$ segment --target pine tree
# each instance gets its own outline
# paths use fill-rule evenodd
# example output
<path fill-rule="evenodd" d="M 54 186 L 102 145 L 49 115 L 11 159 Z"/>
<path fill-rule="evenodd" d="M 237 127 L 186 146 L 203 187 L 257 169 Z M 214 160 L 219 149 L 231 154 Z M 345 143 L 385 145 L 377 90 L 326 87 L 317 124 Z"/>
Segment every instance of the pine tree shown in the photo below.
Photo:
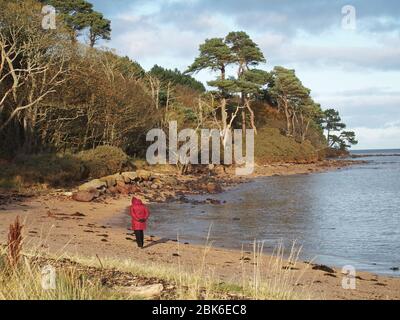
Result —
<path fill-rule="evenodd" d="M 269 93 L 274 100 L 278 103 L 278 108 L 284 111 L 287 125 L 286 126 L 286 136 L 294 136 L 295 132 L 295 115 L 296 107 L 302 100 L 310 96 L 310 90 L 304 87 L 300 80 L 297 77 L 294 70 L 287 69 L 279 66 L 274 68 L 272 75 L 272 84 Z"/>
<path fill-rule="evenodd" d="M 225 39 L 225 42 L 230 48 L 234 57 L 235 62 L 238 66 L 237 76 L 239 81 L 242 81 L 242 84 L 249 81 L 242 78 L 245 73 L 250 70 L 250 67 L 254 67 L 266 61 L 262 52 L 256 43 L 251 39 L 247 33 L 242 31 L 236 32 L 230 32 Z M 246 109 L 249 110 L 251 119 L 250 119 L 253 129 L 256 130 L 254 123 L 254 113 L 250 106 L 248 99 L 248 93 L 242 90 L 241 94 L 242 108 L 243 106 L 242 115 L 242 129 L 244 133 L 246 129 Z"/>

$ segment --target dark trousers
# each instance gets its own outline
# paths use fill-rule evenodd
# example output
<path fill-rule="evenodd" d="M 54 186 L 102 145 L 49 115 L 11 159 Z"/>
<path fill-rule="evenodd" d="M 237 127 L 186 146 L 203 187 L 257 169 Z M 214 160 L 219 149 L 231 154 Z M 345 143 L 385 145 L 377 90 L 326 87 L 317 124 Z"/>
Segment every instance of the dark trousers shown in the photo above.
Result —
<path fill-rule="evenodd" d="M 136 240 L 138 247 L 142 248 L 144 245 L 144 231 L 142 230 L 134 230 L 134 235 L 135 233 Z"/>

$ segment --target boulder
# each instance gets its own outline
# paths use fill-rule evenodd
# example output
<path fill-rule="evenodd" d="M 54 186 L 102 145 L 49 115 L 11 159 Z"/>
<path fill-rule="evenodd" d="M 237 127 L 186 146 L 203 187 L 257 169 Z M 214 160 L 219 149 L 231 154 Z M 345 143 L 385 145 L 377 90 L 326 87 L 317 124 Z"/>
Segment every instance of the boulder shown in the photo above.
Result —
<path fill-rule="evenodd" d="M 103 194 L 105 193 L 102 191 L 107 189 L 90 189 L 92 190 L 88 190 L 92 195 L 93 193 L 94 198 L 98 198 L 99 197 Z"/>
<path fill-rule="evenodd" d="M 103 177 L 98 180 L 105 182 L 108 188 L 112 187 L 116 185 L 116 179 L 115 175 L 108 175 L 110 176 Z"/>
<path fill-rule="evenodd" d="M 138 287 L 117 287 L 114 289 L 118 292 L 129 295 L 131 297 L 136 297 L 151 298 L 160 297 L 163 290 L 164 289 L 162 284 L 152 284 L 154 285 L 149 285 Z"/>
<path fill-rule="evenodd" d="M 116 186 L 119 187 L 125 187 L 126 185 L 125 181 L 121 180 L 118 180 Z"/>
<path fill-rule="evenodd" d="M 78 191 L 72 195 L 72 199 L 76 201 L 83 202 L 90 202 L 94 199 L 96 198 L 96 194 L 94 192 L 90 191 Z"/>
<path fill-rule="evenodd" d="M 135 172 L 124 172 L 122 173 L 121 174 L 121 175 L 123 178 L 125 182 L 126 183 L 128 184 L 135 180 L 137 177 L 137 173 Z"/>
<path fill-rule="evenodd" d="M 143 191 L 136 185 L 130 185 L 130 192 L 133 193 L 137 193 Z"/>
<path fill-rule="evenodd" d="M 115 176 L 114 174 L 116 181 L 117 185 L 118 183 L 119 182 L 125 183 L 125 181 L 124 177 L 120 174 L 116 174 Z"/>
<path fill-rule="evenodd" d="M 171 176 L 166 176 L 161 178 L 163 183 L 167 184 L 171 186 L 175 186 L 177 183 L 177 179 Z"/>
<path fill-rule="evenodd" d="M 220 185 L 215 183 L 208 183 L 206 187 L 207 191 L 207 192 L 212 193 L 217 193 L 222 191 L 222 189 Z"/>
<path fill-rule="evenodd" d="M 226 168 L 222 165 L 217 165 L 219 166 L 215 166 L 214 170 L 213 168 L 213 173 L 217 175 L 222 175 L 226 174 Z"/>
<path fill-rule="evenodd" d="M 111 194 L 115 194 L 119 192 L 118 191 L 117 187 L 113 186 L 112 186 L 107 189 L 107 193 Z"/>
<path fill-rule="evenodd" d="M 117 184 L 116 188 L 118 192 L 124 195 L 128 195 L 130 192 L 130 187 L 126 185 L 122 186 Z"/>
<path fill-rule="evenodd" d="M 146 187 L 151 187 L 152 183 L 151 181 L 145 181 L 141 184 Z"/>
<path fill-rule="evenodd" d="M 155 184 L 161 185 L 162 183 L 162 181 L 158 178 L 156 178 L 151 181 Z"/>
<path fill-rule="evenodd" d="M 146 170 L 137 170 L 136 174 L 138 175 L 136 176 L 143 180 L 147 181 L 151 180 L 152 176 L 151 172 Z"/>
<path fill-rule="evenodd" d="M 105 182 L 100 180 L 101 179 L 96 179 L 91 181 L 90 181 L 82 185 L 78 188 L 80 192 L 81 191 L 87 191 L 95 189 L 100 189 L 107 186 Z"/>
<path fill-rule="evenodd" d="M 206 203 L 213 204 L 213 205 L 217 205 L 221 204 L 221 201 L 216 199 L 212 199 L 208 198 L 210 199 L 206 199 Z"/>

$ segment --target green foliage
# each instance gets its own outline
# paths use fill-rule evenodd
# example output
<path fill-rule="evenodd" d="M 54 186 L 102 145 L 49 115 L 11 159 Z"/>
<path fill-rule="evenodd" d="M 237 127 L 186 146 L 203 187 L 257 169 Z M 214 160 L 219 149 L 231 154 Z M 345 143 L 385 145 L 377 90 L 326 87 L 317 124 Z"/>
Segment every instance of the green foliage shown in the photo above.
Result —
<path fill-rule="evenodd" d="M 263 70 L 255 69 L 251 69 L 253 70 L 248 70 L 244 71 L 242 75 L 237 82 L 238 89 L 242 92 L 246 94 L 257 94 L 261 93 L 263 87 L 269 83 L 271 78 L 271 74 Z"/>
<path fill-rule="evenodd" d="M 225 93 L 231 94 L 235 93 L 239 91 L 238 83 L 237 83 L 236 79 L 231 78 L 227 79 L 220 79 L 220 78 L 215 80 L 209 81 L 207 83 L 209 86 L 218 88 L 220 90 Z"/>
<path fill-rule="evenodd" d="M 64 20 L 71 30 L 75 32 L 83 30 L 83 29 L 88 26 L 87 16 L 93 12 L 93 5 L 85 0 L 40 0 L 40 2 L 50 5 L 55 7 L 60 17 Z"/>
<path fill-rule="evenodd" d="M 195 79 L 189 75 L 181 73 L 178 69 L 172 70 L 166 69 L 160 66 L 156 65 L 148 73 L 158 78 L 166 86 L 169 82 L 173 85 L 180 85 L 189 87 L 200 92 L 205 92 L 206 90 L 203 84 Z"/>
<path fill-rule="evenodd" d="M 248 34 L 242 31 L 237 32 L 231 32 L 227 35 L 225 39 L 225 43 L 229 46 L 232 53 L 234 57 L 234 62 L 239 64 L 239 68 L 238 75 L 239 77 L 247 70 L 251 67 L 257 66 L 260 62 L 261 63 L 267 62 L 262 52 L 256 43 L 250 38 Z"/>
<path fill-rule="evenodd" d="M 89 30 L 89 34 L 90 46 L 93 48 L 97 41 L 101 39 L 106 40 L 110 40 L 111 38 L 111 21 L 107 19 L 105 19 L 101 13 L 97 12 L 91 12 L 87 17 L 88 24 Z"/>
<path fill-rule="evenodd" d="M 116 61 L 116 65 L 115 67 L 117 71 L 121 73 L 122 76 L 127 78 L 134 79 L 140 79 L 144 77 L 146 73 L 142 66 L 137 62 L 132 60 L 127 56 L 121 57 L 107 50 L 104 54 L 109 55 L 110 59 L 112 59 Z"/>
<path fill-rule="evenodd" d="M 201 44 L 199 48 L 200 53 L 191 66 L 190 65 L 185 73 L 195 73 L 206 69 L 210 69 L 213 71 L 221 71 L 223 74 L 227 65 L 232 64 L 235 60 L 231 50 L 225 42 L 223 38 L 213 38 L 211 39 L 207 39 L 204 44 Z"/>
<path fill-rule="evenodd" d="M 274 68 L 272 75 L 272 80 L 268 90 L 268 93 L 272 99 L 274 101 L 278 104 L 278 108 L 284 111 L 286 119 L 286 135 L 296 137 L 299 130 L 302 141 L 303 139 L 304 141 L 309 125 L 311 119 L 309 118 L 305 121 L 304 116 L 307 114 L 305 106 L 310 106 L 314 107 L 314 103 L 310 96 L 310 90 L 303 86 L 302 82 L 300 80 L 296 75 L 294 70 L 287 69 L 283 67 L 278 66 Z M 299 122 L 299 115 L 300 117 L 300 128 L 296 127 L 296 123 Z"/>
<path fill-rule="evenodd" d="M 54 6 L 62 20 L 65 22 L 71 31 L 72 38 L 74 41 L 80 32 L 87 28 L 89 29 L 89 36 L 90 46 L 93 47 L 99 39 L 109 40 L 111 37 L 111 21 L 103 17 L 103 14 L 93 10 L 93 5 L 85 0 L 40 0 L 40 2 Z"/>
<path fill-rule="evenodd" d="M 331 141 L 330 147 L 334 147 L 339 149 L 341 150 L 345 150 L 349 148 L 353 145 L 355 145 L 359 143 L 356 139 L 355 133 L 352 131 L 343 131 L 338 135 L 330 135 L 330 143 Z"/>
<path fill-rule="evenodd" d="M 324 114 L 322 120 L 323 129 L 328 131 L 328 140 L 329 138 L 329 132 L 334 131 L 339 131 L 346 128 L 345 124 L 340 121 L 342 121 L 338 111 L 337 111 L 333 109 L 328 109 L 324 111 Z"/>
<path fill-rule="evenodd" d="M 327 131 L 327 139 L 329 147 L 331 148 L 333 147 L 341 150 L 345 150 L 349 148 L 353 145 L 359 144 L 353 131 L 341 131 L 347 127 L 342 121 L 338 111 L 333 109 L 326 109 L 321 120 L 322 128 Z M 340 135 L 332 134 L 332 132 L 339 132 L 340 131 Z"/>
<path fill-rule="evenodd" d="M 284 103 L 295 104 L 300 99 L 307 98 L 310 93 L 308 89 L 304 87 L 299 78 L 295 75 L 295 70 L 287 69 L 283 67 L 278 66 L 273 69 L 272 75 L 272 84 L 269 90 L 269 94 L 279 103 L 283 102 Z"/>
<path fill-rule="evenodd" d="M 100 146 L 94 149 L 83 151 L 77 155 L 79 159 L 83 162 L 91 178 L 98 178 L 113 174 L 121 171 L 129 166 L 129 158 L 124 151 L 119 148 L 110 146 Z"/>

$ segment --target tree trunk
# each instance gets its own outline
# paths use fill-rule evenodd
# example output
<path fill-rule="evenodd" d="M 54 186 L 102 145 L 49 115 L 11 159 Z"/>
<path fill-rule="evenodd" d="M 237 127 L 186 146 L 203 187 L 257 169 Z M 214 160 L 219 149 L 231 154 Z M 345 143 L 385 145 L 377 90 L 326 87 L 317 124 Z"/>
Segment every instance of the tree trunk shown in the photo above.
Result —
<path fill-rule="evenodd" d="M 296 125 L 295 127 L 296 114 L 293 112 L 291 115 L 292 131 L 292 136 L 295 137 L 296 137 Z"/>
<path fill-rule="evenodd" d="M 242 120 L 242 131 L 244 135 L 246 132 L 246 114 L 245 110 L 242 110 L 241 114 Z"/>
<path fill-rule="evenodd" d="M 306 138 L 306 134 L 307 135 L 310 123 L 310 119 L 307 123 L 306 127 L 303 133 L 302 140 L 304 142 Z"/>
<path fill-rule="evenodd" d="M 290 136 L 291 130 L 291 123 L 290 114 L 288 108 L 287 102 L 285 101 L 284 100 L 283 107 L 286 119 L 286 124 L 287 126 L 286 131 L 286 135 L 289 136 Z"/>
<path fill-rule="evenodd" d="M 23 117 L 22 122 L 24 134 L 24 140 L 22 148 L 25 154 L 29 154 L 35 151 L 36 145 L 35 136 L 35 132 L 37 113 L 37 109 L 38 108 L 34 107 L 27 110 L 26 111 Z"/>
<path fill-rule="evenodd" d="M 250 104 L 250 102 L 248 98 L 246 98 L 245 101 L 246 108 L 249 110 L 250 116 L 250 122 L 251 126 L 255 133 L 256 135 L 257 133 L 257 129 L 255 123 L 255 117 L 254 112 L 251 107 Z"/>
<path fill-rule="evenodd" d="M 228 118 L 226 110 L 227 101 L 225 96 L 225 92 L 223 91 L 222 91 L 221 110 L 221 114 L 223 125 L 223 131 L 225 132 L 227 128 L 228 124 Z M 224 65 L 221 69 L 221 80 L 225 80 L 225 76 L 226 76 L 225 72 L 225 67 Z"/>
<path fill-rule="evenodd" d="M 224 132 L 227 128 L 228 124 L 227 118 L 228 118 L 226 110 L 226 106 L 227 102 L 225 97 L 223 97 L 221 101 L 221 113 L 222 121 L 223 127 L 222 125 Z"/>

